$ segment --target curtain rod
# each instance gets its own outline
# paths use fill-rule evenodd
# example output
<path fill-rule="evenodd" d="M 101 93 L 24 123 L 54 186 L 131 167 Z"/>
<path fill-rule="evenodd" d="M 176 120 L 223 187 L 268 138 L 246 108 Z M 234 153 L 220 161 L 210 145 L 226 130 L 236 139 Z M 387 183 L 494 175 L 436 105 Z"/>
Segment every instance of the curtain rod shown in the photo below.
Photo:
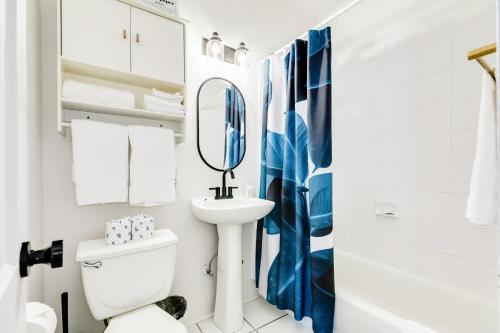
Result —
<path fill-rule="evenodd" d="M 312 29 L 318 29 L 324 26 L 328 23 L 339 17 L 350 10 L 364 1 L 365 0 L 354 0 L 339 10 L 333 13 L 326 18 L 319 24 L 313 27 Z M 296 38 L 283 46 L 271 54 L 277 54 L 287 47 L 297 39 L 299 39 L 305 36 L 307 36 L 308 31 L 306 31 L 306 32 Z"/>

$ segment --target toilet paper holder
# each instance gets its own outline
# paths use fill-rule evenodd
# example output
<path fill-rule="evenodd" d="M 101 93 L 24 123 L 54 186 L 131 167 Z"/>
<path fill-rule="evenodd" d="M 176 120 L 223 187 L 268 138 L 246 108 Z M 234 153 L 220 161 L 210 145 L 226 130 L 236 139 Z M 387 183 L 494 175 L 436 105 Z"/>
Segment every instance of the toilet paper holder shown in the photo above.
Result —
<path fill-rule="evenodd" d="M 20 270 L 20 276 L 23 278 L 28 276 L 30 271 L 30 267 L 39 264 L 50 264 L 51 268 L 59 268 L 63 266 L 63 240 L 52 241 L 52 246 L 41 250 L 31 250 L 31 246 L 30 242 L 26 242 L 22 243 L 20 254 L 19 264 Z"/>

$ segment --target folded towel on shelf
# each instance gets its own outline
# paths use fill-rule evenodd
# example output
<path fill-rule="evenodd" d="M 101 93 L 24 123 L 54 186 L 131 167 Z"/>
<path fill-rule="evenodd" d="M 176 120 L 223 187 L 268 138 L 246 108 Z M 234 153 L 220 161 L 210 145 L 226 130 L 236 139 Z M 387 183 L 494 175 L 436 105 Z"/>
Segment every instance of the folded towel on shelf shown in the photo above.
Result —
<path fill-rule="evenodd" d="M 132 219 L 129 217 L 125 217 L 123 218 L 107 222 L 106 223 L 106 229 L 105 240 L 107 245 L 120 245 L 125 244 L 131 240 L 132 240 Z"/>
<path fill-rule="evenodd" d="M 131 148 L 129 203 L 133 206 L 138 206 L 151 207 L 175 202 L 175 175 L 176 171 L 175 152 L 175 145 L 174 132 L 169 129 L 139 126 L 129 126 L 129 137 Z"/>
<path fill-rule="evenodd" d="M 488 72 L 484 72 L 483 77 L 483 81 L 481 103 L 479 114 L 479 118 L 476 151 L 470 186 L 470 191 L 467 204 L 466 217 L 473 223 L 483 225 L 493 224 L 496 220 L 497 206 L 497 175 L 498 169 L 497 160 L 498 156 L 497 149 L 496 97 L 496 92 L 495 83 Z"/>
<path fill-rule="evenodd" d="M 185 115 L 185 114 L 184 110 L 174 109 L 167 108 L 159 105 L 153 104 L 149 104 L 144 106 L 144 109 L 150 111 L 161 112 L 174 114 L 179 115 Z"/>
<path fill-rule="evenodd" d="M 146 95 L 145 94 L 143 105 L 145 109 L 149 109 L 147 108 L 151 106 L 161 107 L 166 109 L 180 111 L 184 111 L 184 107 L 181 103 L 173 102 L 166 101 L 160 98 L 154 96 Z"/>
<path fill-rule="evenodd" d="M 141 214 L 131 218 L 132 220 L 132 240 L 143 240 L 148 239 L 152 237 L 154 233 L 155 223 L 155 219 L 149 215 Z"/>
<path fill-rule="evenodd" d="M 71 100 L 96 104 L 108 105 L 120 107 L 131 108 L 135 108 L 135 97 L 133 93 L 125 90 L 116 89 L 102 86 L 79 82 L 69 79 L 65 79 L 62 85 L 62 98 Z"/>
<path fill-rule="evenodd" d="M 166 101 L 168 101 L 176 103 L 182 103 L 184 97 L 179 93 L 178 92 L 174 94 L 169 93 L 161 91 L 156 89 L 152 89 L 152 96 L 160 98 Z"/>
<path fill-rule="evenodd" d="M 127 127 L 113 124 L 103 123 L 86 120 L 72 120 L 73 178 L 76 190 L 76 199 L 79 206 L 85 205 L 121 202 L 127 202 L 128 196 L 128 155 L 129 147 Z"/>

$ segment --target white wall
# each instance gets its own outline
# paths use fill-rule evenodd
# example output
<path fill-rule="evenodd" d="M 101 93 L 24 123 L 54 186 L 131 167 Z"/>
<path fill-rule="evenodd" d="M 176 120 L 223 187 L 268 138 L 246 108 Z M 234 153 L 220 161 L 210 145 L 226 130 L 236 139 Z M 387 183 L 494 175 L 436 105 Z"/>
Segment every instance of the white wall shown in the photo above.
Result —
<path fill-rule="evenodd" d="M 201 274 L 202 265 L 206 264 L 217 249 L 217 236 L 215 226 L 199 222 L 191 215 L 189 199 L 209 194 L 208 187 L 220 184 L 222 175 L 206 167 L 198 156 L 196 145 L 196 98 L 197 88 L 207 77 L 218 76 L 228 78 L 242 90 L 247 103 L 247 119 L 249 128 L 256 128 L 257 109 L 255 103 L 255 71 L 243 71 L 232 65 L 214 64 L 201 55 L 201 36 L 206 36 L 217 29 L 207 17 L 196 16 L 204 14 L 193 10 L 197 6 L 196 1 L 182 2 L 182 16 L 192 21 L 188 28 L 187 53 L 188 76 L 187 117 L 186 141 L 177 146 L 178 192 L 176 204 L 150 209 L 133 208 L 125 204 L 85 207 L 76 207 L 73 184 L 71 180 L 71 133 L 64 137 L 57 133 L 56 125 L 55 88 L 55 22 L 55 0 L 43 1 L 44 81 L 44 113 L 43 117 L 44 161 L 44 240 L 64 239 L 65 245 L 64 269 L 45 271 L 46 302 L 59 310 L 59 295 L 65 291 L 69 291 L 70 321 L 70 331 L 75 333 L 84 332 L 96 332 L 103 326 L 91 317 L 83 292 L 79 266 L 74 259 L 78 241 L 103 237 L 105 220 L 144 212 L 156 217 L 159 228 L 171 228 L 179 237 L 173 294 L 181 295 L 187 298 L 189 309 L 183 321 L 189 323 L 208 317 L 213 312 L 215 289 L 215 281 Z M 230 183 L 243 188 L 245 184 L 257 184 L 256 169 L 258 164 L 255 152 L 257 148 L 257 136 L 249 132 L 246 157 L 242 165 L 235 170 L 236 180 Z M 244 278 L 244 297 L 249 299 L 255 296 L 250 279 Z"/>
<path fill-rule="evenodd" d="M 476 294 L 495 298 L 496 228 L 473 226 L 465 217 L 465 206 L 474 154 L 482 69 L 477 63 L 466 61 L 467 51 L 495 41 L 495 1 L 442 0 L 423 3 L 417 0 L 375 1 L 367 0 L 333 23 L 334 49 L 334 180 L 335 234 L 337 247 Z M 388 200 L 398 202 L 401 216 L 396 219 L 375 217 L 375 200 Z M 492 64 L 496 58 L 488 58 Z"/>

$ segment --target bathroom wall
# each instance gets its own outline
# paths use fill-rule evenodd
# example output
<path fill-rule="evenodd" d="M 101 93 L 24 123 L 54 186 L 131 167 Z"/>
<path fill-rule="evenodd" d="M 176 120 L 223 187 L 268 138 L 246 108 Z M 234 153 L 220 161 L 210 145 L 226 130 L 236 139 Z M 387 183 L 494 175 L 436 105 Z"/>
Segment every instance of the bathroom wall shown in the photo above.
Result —
<path fill-rule="evenodd" d="M 243 70 L 231 65 L 215 63 L 201 55 L 201 37 L 206 36 L 217 30 L 217 22 L 213 22 L 197 9 L 198 1 L 182 1 L 181 15 L 189 20 L 187 46 L 188 83 L 187 110 L 187 130 L 185 142 L 177 145 L 178 190 L 176 204 L 148 209 L 134 208 L 124 204 L 84 207 L 76 207 L 74 189 L 71 179 L 71 131 L 65 137 L 58 133 L 56 127 L 56 94 L 55 77 L 56 55 L 55 47 L 56 37 L 56 0 L 42 1 L 43 35 L 43 46 L 44 112 L 43 116 L 44 176 L 44 238 L 46 242 L 55 239 L 64 239 L 65 245 L 64 268 L 56 270 L 45 270 L 45 284 L 46 302 L 59 311 L 59 295 L 65 291 L 69 292 L 70 332 L 96 332 L 104 326 L 92 318 L 84 297 L 79 265 L 74 260 L 78 241 L 103 237 L 105 220 L 144 212 L 157 218 L 159 228 L 171 228 L 179 237 L 173 294 L 187 297 L 188 310 L 183 322 L 190 323 L 209 317 L 213 310 L 215 291 L 215 280 L 202 275 L 201 270 L 217 250 L 217 235 L 215 226 L 199 222 L 191 215 L 189 199 L 209 194 L 208 187 L 220 184 L 222 175 L 207 168 L 198 156 L 196 145 L 196 98 L 197 88 L 207 77 L 218 76 L 228 78 L 242 90 L 247 103 L 247 119 L 249 128 L 256 128 L 257 109 L 255 103 L 255 71 Z M 255 152 L 257 148 L 256 134 L 248 132 L 247 153 L 243 164 L 235 170 L 236 179 L 230 183 L 243 189 L 246 184 L 257 184 L 256 170 L 258 163 Z M 255 295 L 245 264 L 244 299 L 252 299 Z M 248 249 L 243 256 L 248 257 Z"/>
<path fill-rule="evenodd" d="M 480 295 L 496 297 L 496 228 L 472 225 L 465 217 L 466 200 L 475 150 L 476 131 L 483 69 L 477 63 L 466 61 L 467 51 L 495 41 L 495 1 L 443 0 L 423 3 L 416 0 L 389 1 L 365 1 L 333 22 L 334 50 L 334 173 L 335 241 L 338 248 Z M 376 200 L 391 201 L 397 204 L 400 216 L 396 218 L 375 217 Z M 487 60 L 494 65 L 495 57 Z"/>

